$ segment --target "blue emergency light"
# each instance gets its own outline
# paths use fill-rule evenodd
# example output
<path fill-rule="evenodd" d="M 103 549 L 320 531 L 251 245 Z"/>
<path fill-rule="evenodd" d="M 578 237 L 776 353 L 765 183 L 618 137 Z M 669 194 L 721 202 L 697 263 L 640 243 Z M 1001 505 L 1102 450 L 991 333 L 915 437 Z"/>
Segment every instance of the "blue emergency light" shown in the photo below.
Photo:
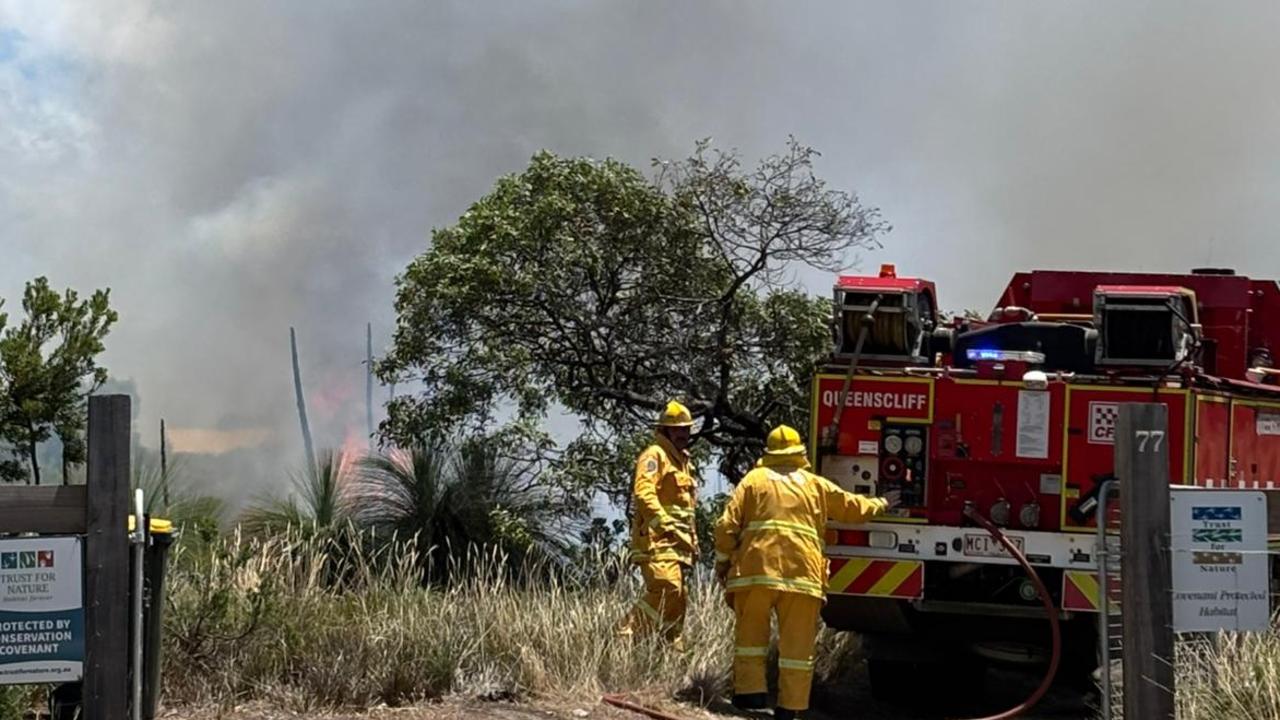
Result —
<path fill-rule="evenodd" d="M 966 351 L 966 356 L 970 361 L 1021 362 L 1029 364 L 1042 364 L 1046 358 L 1043 353 L 1031 351 L 1000 350 L 971 348 Z"/>

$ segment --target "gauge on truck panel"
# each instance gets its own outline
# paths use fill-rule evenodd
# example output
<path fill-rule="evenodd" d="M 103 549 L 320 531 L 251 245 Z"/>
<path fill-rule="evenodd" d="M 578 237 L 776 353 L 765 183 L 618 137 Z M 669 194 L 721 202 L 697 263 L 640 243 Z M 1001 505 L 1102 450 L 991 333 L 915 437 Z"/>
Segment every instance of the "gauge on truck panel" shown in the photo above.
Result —
<path fill-rule="evenodd" d="M 918 426 L 886 425 L 882 430 L 882 453 L 880 461 L 877 491 L 881 493 L 888 490 L 900 490 L 902 495 L 902 505 L 904 509 L 923 509 L 926 503 L 927 460 L 924 451 L 927 446 L 927 429 Z"/>
<path fill-rule="evenodd" d="M 897 435 L 888 435 L 884 441 L 884 449 L 890 454 L 896 455 L 900 453 L 903 447 L 903 440 L 901 436 Z"/>
<path fill-rule="evenodd" d="M 905 443 L 905 449 L 908 455 L 916 456 L 920 454 L 923 448 L 923 439 L 918 435 L 911 435 L 906 438 Z"/>

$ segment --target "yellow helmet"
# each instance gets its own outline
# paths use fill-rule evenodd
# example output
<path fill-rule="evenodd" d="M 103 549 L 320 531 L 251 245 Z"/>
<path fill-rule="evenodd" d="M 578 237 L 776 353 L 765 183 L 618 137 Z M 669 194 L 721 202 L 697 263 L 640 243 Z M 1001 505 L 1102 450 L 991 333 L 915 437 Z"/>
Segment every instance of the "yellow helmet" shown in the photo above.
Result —
<path fill-rule="evenodd" d="M 767 437 L 765 454 L 772 456 L 790 456 L 806 454 L 806 449 L 799 433 L 794 429 L 785 425 L 780 425 L 771 431 Z"/>
<path fill-rule="evenodd" d="M 661 414 L 657 423 L 658 427 L 691 427 L 694 423 L 690 410 L 684 405 L 677 401 L 673 400 L 668 403 L 665 409 Z"/>

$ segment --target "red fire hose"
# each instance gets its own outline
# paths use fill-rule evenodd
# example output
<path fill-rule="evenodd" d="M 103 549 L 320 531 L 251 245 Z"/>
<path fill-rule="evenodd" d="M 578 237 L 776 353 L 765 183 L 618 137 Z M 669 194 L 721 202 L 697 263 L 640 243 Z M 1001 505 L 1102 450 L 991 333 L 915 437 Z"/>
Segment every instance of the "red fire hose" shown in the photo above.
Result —
<path fill-rule="evenodd" d="M 1050 621 L 1052 640 L 1052 651 L 1050 664 L 1039 686 L 1029 697 L 1017 706 L 998 714 L 973 720 L 1006 720 L 1017 717 L 1034 707 L 1048 691 L 1056 674 L 1060 662 L 1061 652 L 1061 632 L 1057 611 L 1053 604 L 1049 591 L 1022 552 L 991 521 L 984 517 L 971 506 L 967 506 L 964 511 L 965 515 L 980 525 L 1016 559 L 1036 588 Z"/>
<path fill-rule="evenodd" d="M 1001 713 L 972 720 L 1009 720 L 1017 717 L 1028 711 L 1038 703 L 1048 691 L 1057 672 L 1061 655 L 1061 631 L 1057 611 L 1053 604 L 1050 593 L 1023 553 L 996 526 L 970 506 L 965 508 L 965 515 L 985 529 L 996 540 L 1000 543 L 1021 566 L 1037 590 L 1040 599 L 1050 620 L 1052 647 L 1050 664 L 1040 684 L 1028 698 L 1016 706 Z M 682 720 L 675 716 L 633 703 L 618 695 L 606 694 L 601 699 L 607 704 L 644 715 L 655 720 Z"/>
<path fill-rule="evenodd" d="M 602 696 L 602 700 L 607 704 L 623 709 L 647 716 L 655 720 L 682 720 L 681 718 L 633 703 L 627 700 L 620 695 L 612 694 L 607 694 Z"/>

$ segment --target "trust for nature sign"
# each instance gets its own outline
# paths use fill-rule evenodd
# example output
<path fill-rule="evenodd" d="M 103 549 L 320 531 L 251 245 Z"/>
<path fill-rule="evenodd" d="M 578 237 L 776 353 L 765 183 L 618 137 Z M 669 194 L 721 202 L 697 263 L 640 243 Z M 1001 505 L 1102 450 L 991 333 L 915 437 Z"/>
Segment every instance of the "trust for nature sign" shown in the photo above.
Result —
<path fill-rule="evenodd" d="M 81 678 L 83 670 L 84 630 L 82 583 L 83 564 L 81 539 L 73 537 L 0 539 L 0 685 L 75 681 Z"/>
<path fill-rule="evenodd" d="M 1171 494 L 1172 519 L 1174 627 L 1179 632 L 1266 630 L 1269 624 L 1270 615 L 1267 544 L 1267 512 L 1265 495 L 1260 492 L 1233 490 L 1222 491 L 1175 487 Z"/>

